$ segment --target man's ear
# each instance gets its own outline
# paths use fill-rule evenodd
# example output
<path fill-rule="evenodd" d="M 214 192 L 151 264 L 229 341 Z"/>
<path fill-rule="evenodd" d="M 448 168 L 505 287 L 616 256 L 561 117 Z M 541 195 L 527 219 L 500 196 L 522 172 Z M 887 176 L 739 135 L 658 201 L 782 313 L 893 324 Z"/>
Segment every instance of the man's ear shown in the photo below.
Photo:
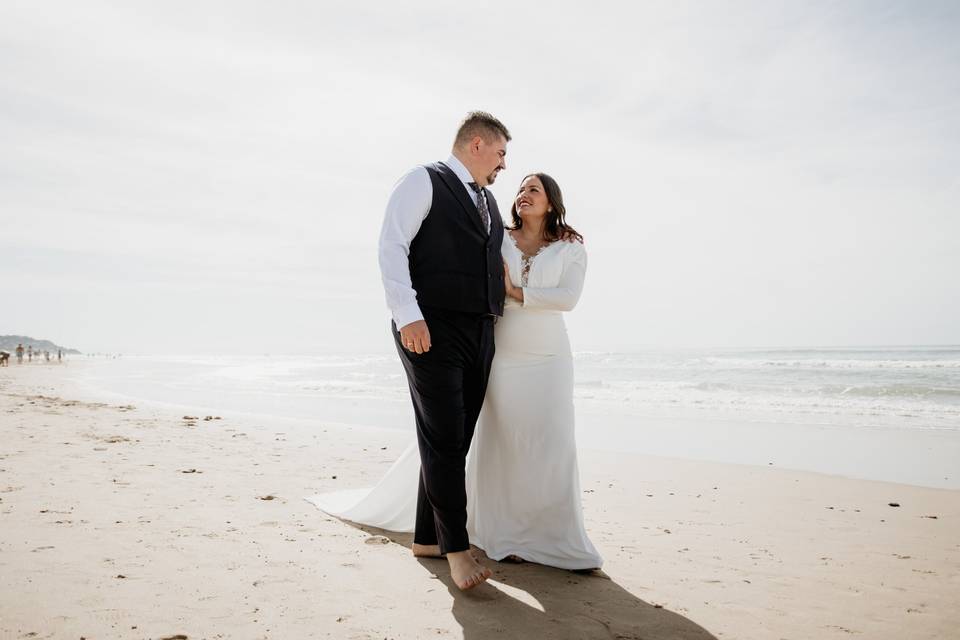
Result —
<path fill-rule="evenodd" d="M 470 148 L 473 151 L 479 151 L 480 145 L 483 141 L 482 137 L 480 135 L 476 135 L 471 141 Z"/>

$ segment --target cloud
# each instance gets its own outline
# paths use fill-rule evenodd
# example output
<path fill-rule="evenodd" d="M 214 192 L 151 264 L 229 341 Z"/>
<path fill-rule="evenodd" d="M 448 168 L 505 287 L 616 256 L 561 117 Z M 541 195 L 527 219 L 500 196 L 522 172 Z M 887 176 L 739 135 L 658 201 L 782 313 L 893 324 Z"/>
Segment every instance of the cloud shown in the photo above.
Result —
<path fill-rule="evenodd" d="M 181 315 L 185 299 L 204 308 L 204 327 L 229 326 L 230 340 L 270 331 L 271 309 L 291 307 L 304 319 L 288 330 L 289 344 L 349 340 L 363 349 L 385 314 L 373 255 L 383 206 L 393 182 L 411 165 L 445 157 L 457 121 L 467 109 L 485 108 L 501 116 L 514 133 L 506 173 L 493 189 L 505 211 L 523 174 L 544 169 L 559 179 L 575 226 L 586 235 L 591 258 L 587 295 L 570 322 L 600 349 L 642 344 L 834 344 L 865 339 L 881 342 L 957 342 L 960 314 L 950 274 L 960 271 L 960 220 L 955 216 L 960 177 L 960 12 L 954 3 L 644 3 L 629 7 L 613 2 L 493 5 L 483 10 L 436 2 L 364 4 L 174 2 L 157 4 L 7 4 L 0 11 L 0 280 L 23 304 L 9 331 L 29 332 L 56 312 L 65 317 L 76 344 L 107 350 L 114 342 L 143 350 L 189 344 L 211 346 L 215 332 L 194 336 Z M 49 301 L 69 291 L 70 313 Z M 83 302 L 82 290 L 96 291 L 96 305 Z M 610 320 L 612 307 L 624 311 L 622 321 Z M 921 322 L 935 313 L 944 323 Z"/>

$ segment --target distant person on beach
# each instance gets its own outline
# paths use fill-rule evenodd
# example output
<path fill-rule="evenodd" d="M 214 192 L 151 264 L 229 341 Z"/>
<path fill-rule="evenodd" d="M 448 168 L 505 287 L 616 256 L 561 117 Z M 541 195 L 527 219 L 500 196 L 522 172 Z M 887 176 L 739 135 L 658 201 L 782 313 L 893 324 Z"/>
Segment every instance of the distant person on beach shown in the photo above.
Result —
<path fill-rule="evenodd" d="M 57 351 L 57 359 L 58 363 L 61 363 L 62 361 L 62 351 L 63 350 L 59 349 Z"/>
<path fill-rule="evenodd" d="M 32 345 L 28 345 L 27 350 L 28 359 L 28 363 L 32 362 L 33 356 L 33 349 Z"/>
<path fill-rule="evenodd" d="M 22 343 L 19 343 L 16 349 L 16 353 L 18 364 L 23 364 L 24 349 Z"/>

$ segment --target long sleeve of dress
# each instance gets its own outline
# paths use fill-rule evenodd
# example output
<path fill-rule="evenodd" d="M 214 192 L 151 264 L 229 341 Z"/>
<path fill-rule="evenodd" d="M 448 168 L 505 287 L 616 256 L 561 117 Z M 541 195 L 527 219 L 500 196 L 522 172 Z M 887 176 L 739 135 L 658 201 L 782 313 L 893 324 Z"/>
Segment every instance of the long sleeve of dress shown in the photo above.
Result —
<path fill-rule="evenodd" d="M 541 288 L 523 287 L 523 308 L 532 309 L 570 311 L 575 307 L 579 299 L 583 288 L 587 263 L 586 251 L 581 243 L 573 242 L 564 247 L 564 256 L 562 273 L 557 287 Z"/>

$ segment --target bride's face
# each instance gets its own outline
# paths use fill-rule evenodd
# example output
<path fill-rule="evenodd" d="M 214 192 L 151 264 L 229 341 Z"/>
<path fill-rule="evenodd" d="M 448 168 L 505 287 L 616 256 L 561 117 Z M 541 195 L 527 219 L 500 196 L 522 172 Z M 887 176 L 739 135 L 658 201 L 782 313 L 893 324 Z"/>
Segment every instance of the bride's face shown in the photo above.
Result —
<path fill-rule="evenodd" d="M 519 215 L 523 217 L 541 217 L 545 215 L 550 205 L 542 184 L 539 178 L 535 176 L 530 176 L 523 181 L 515 200 L 516 209 Z"/>

